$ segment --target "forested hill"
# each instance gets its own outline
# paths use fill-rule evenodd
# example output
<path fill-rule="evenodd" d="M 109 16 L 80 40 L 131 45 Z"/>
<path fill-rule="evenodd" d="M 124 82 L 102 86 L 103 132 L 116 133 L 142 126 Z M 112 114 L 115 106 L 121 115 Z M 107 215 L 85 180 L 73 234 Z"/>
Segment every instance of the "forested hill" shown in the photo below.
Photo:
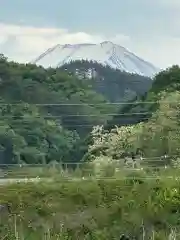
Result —
<path fill-rule="evenodd" d="M 157 103 L 162 97 L 172 93 L 172 97 L 175 92 L 180 91 L 180 67 L 176 65 L 170 67 L 156 75 L 152 83 L 152 86 L 149 91 L 142 96 L 140 97 L 136 97 L 126 105 L 125 104 L 121 110 L 120 108 L 119 114 L 125 113 L 124 114 L 124 116 L 119 115 L 117 114 L 114 118 L 109 121 L 108 126 L 112 127 L 111 126 L 124 124 L 129 125 L 127 124 L 137 123 L 141 121 L 147 121 L 158 108 L 159 110 L 159 104 Z"/>
<path fill-rule="evenodd" d="M 104 66 L 96 62 L 83 60 L 73 61 L 67 64 L 63 65 L 60 69 L 64 70 L 70 74 L 75 75 L 82 79 L 88 79 L 91 84 L 96 92 L 100 93 L 112 102 L 117 102 L 131 100 L 136 96 L 140 96 L 149 90 L 152 84 L 152 79 L 135 74 L 131 74 L 126 72 L 123 72 L 117 69 L 110 68 L 109 66 Z"/>
<path fill-rule="evenodd" d="M 2 54 L 0 57 L 0 151 L 0 163 L 16 163 L 20 162 L 31 163 L 38 163 L 54 161 L 79 161 L 87 146 L 80 144 L 90 131 L 93 125 L 102 124 L 106 124 L 111 117 L 110 115 L 116 112 L 116 108 L 107 104 L 108 101 L 101 95 L 96 93 L 87 81 L 82 80 L 74 76 L 70 76 L 64 73 L 59 69 L 46 69 L 29 64 L 26 65 L 8 61 Z"/>
<path fill-rule="evenodd" d="M 129 126 L 125 126 L 104 131 L 104 128 L 99 128 L 98 133 L 94 132 L 94 143 L 89 147 L 89 152 L 85 155 L 90 159 L 96 159 L 97 163 L 102 159 L 110 161 L 114 159 L 118 159 L 132 152 L 139 159 L 139 154 L 145 158 L 141 163 L 142 165 L 150 167 L 164 166 L 179 167 L 180 145 L 180 66 L 173 66 L 161 72 L 155 77 L 152 88 L 144 97 L 144 99 L 136 100 L 125 106 L 126 110 L 130 115 L 131 119 L 136 118 L 134 113 L 140 113 L 139 118 L 139 123 Z M 118 117 L 115 122 L 119 122 Z M 104 139 L 100 143 L 99 139 Z"/>

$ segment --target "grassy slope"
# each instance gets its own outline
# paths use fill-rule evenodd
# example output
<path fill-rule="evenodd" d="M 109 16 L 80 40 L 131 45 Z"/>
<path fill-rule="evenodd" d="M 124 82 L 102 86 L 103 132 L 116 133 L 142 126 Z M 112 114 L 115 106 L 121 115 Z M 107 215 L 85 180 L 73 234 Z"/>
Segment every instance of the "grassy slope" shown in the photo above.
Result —
<path fill-rule="evenodd" d="M 6 240 L 17 239 L 17 233 L 20 239 L 36 240 L 43 239 L 98 239 L 119 239 L 120 234 L 125 233 L 141 238 L 143 230 L 151 235 L 154 229 L 156 239 L 165 240 L 173 225 L 178 230 L 179 221 L 180 187 L 179 180 L 139 180 L 139 181 L 111 179 L 112 180 L 104 180 L 73 182 L 60 182 L 33 184 L 34 183 L 3 186 L 0 187 L 0 200 L 2 204 L 7 202 L 11 204 L 12 213 L 6 219 L 6 212 L 1 219 L 1 227 L 0 238 L 3 239 L 3 236 L 7 235 Z M 142 225 L 143 221 L 144 227 Z"/>

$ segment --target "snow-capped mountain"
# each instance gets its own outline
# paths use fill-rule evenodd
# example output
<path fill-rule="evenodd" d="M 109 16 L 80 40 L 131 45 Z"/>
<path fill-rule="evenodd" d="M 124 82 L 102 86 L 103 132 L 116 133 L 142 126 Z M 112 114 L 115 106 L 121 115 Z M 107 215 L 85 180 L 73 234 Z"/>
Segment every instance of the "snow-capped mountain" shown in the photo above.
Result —
<path fill-rule="evenodd" d="M 115 44 L 111 42 L 106 41 L 99 44 L 77 44 L 69 45 L 71 44 L 61 45 L 57 45 L 53 47 L 48 49 L 47 51 L 43 53 L 36 59 L 32 63 L 46 67 L 59 67 L 68 62 L 78 60 L 82 60 L 82 59 L 90 61 L 91 60 L 100 63 L 104 65 L 109 65 L 110 67 L 119 69 L 119 70 L 137 74 L 151 77 L 160 70 L 154 66 L 150 62 L 145 61 L 123 47 Z"/>

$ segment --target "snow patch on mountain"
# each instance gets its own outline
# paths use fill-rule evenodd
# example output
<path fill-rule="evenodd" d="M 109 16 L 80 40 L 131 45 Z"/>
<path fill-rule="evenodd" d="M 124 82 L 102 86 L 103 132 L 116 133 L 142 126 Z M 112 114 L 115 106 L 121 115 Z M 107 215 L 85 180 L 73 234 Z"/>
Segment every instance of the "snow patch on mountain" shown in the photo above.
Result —
<path fill-rule="evenodd" d="M 61 45 L 59 44 L 49 49 L 33 61 L 30 62 L 45 67 L 59 67 L 66 63 L 66 64 L 72 61 L 79 60 L 83 60 L 94 61 L 104 65 L 107 65 L 113 68 L 119 69 L 119 70 L 127 72 L 151 77 L 161 70 L 152 64 L 140 58 L 125 48 L 108 41 L 97 44 L 72 44 L 74 45 L 69 44 Z"/>

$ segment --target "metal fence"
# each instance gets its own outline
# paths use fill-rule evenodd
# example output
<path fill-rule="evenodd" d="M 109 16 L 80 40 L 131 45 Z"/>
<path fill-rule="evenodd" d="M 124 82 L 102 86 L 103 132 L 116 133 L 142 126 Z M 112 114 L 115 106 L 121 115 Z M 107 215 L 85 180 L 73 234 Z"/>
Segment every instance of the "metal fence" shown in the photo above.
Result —
<path fill-rule="evenodd" d="M 112 176 L 118 172 L 122 172 L 127 173 L 142 170 L 146 172 L 156 172 L 162 169 L 168 169 L 170 168 L 162 158 L 149 158 L 143 160 L 137 161 L 127 160 L 123 159 L 107 163 L 103 162 L 94 162 L 86 163 L 82 162 L 76 163 L 61 163 L 39 164 L 0 164 L 0 179 L 7 178 L 24 178 L 49 177 L 56 176 L 69 177 L 73 176 L 82 177 L 89 177 L 97 175 L 98 171 L 103 176 Z"/>

